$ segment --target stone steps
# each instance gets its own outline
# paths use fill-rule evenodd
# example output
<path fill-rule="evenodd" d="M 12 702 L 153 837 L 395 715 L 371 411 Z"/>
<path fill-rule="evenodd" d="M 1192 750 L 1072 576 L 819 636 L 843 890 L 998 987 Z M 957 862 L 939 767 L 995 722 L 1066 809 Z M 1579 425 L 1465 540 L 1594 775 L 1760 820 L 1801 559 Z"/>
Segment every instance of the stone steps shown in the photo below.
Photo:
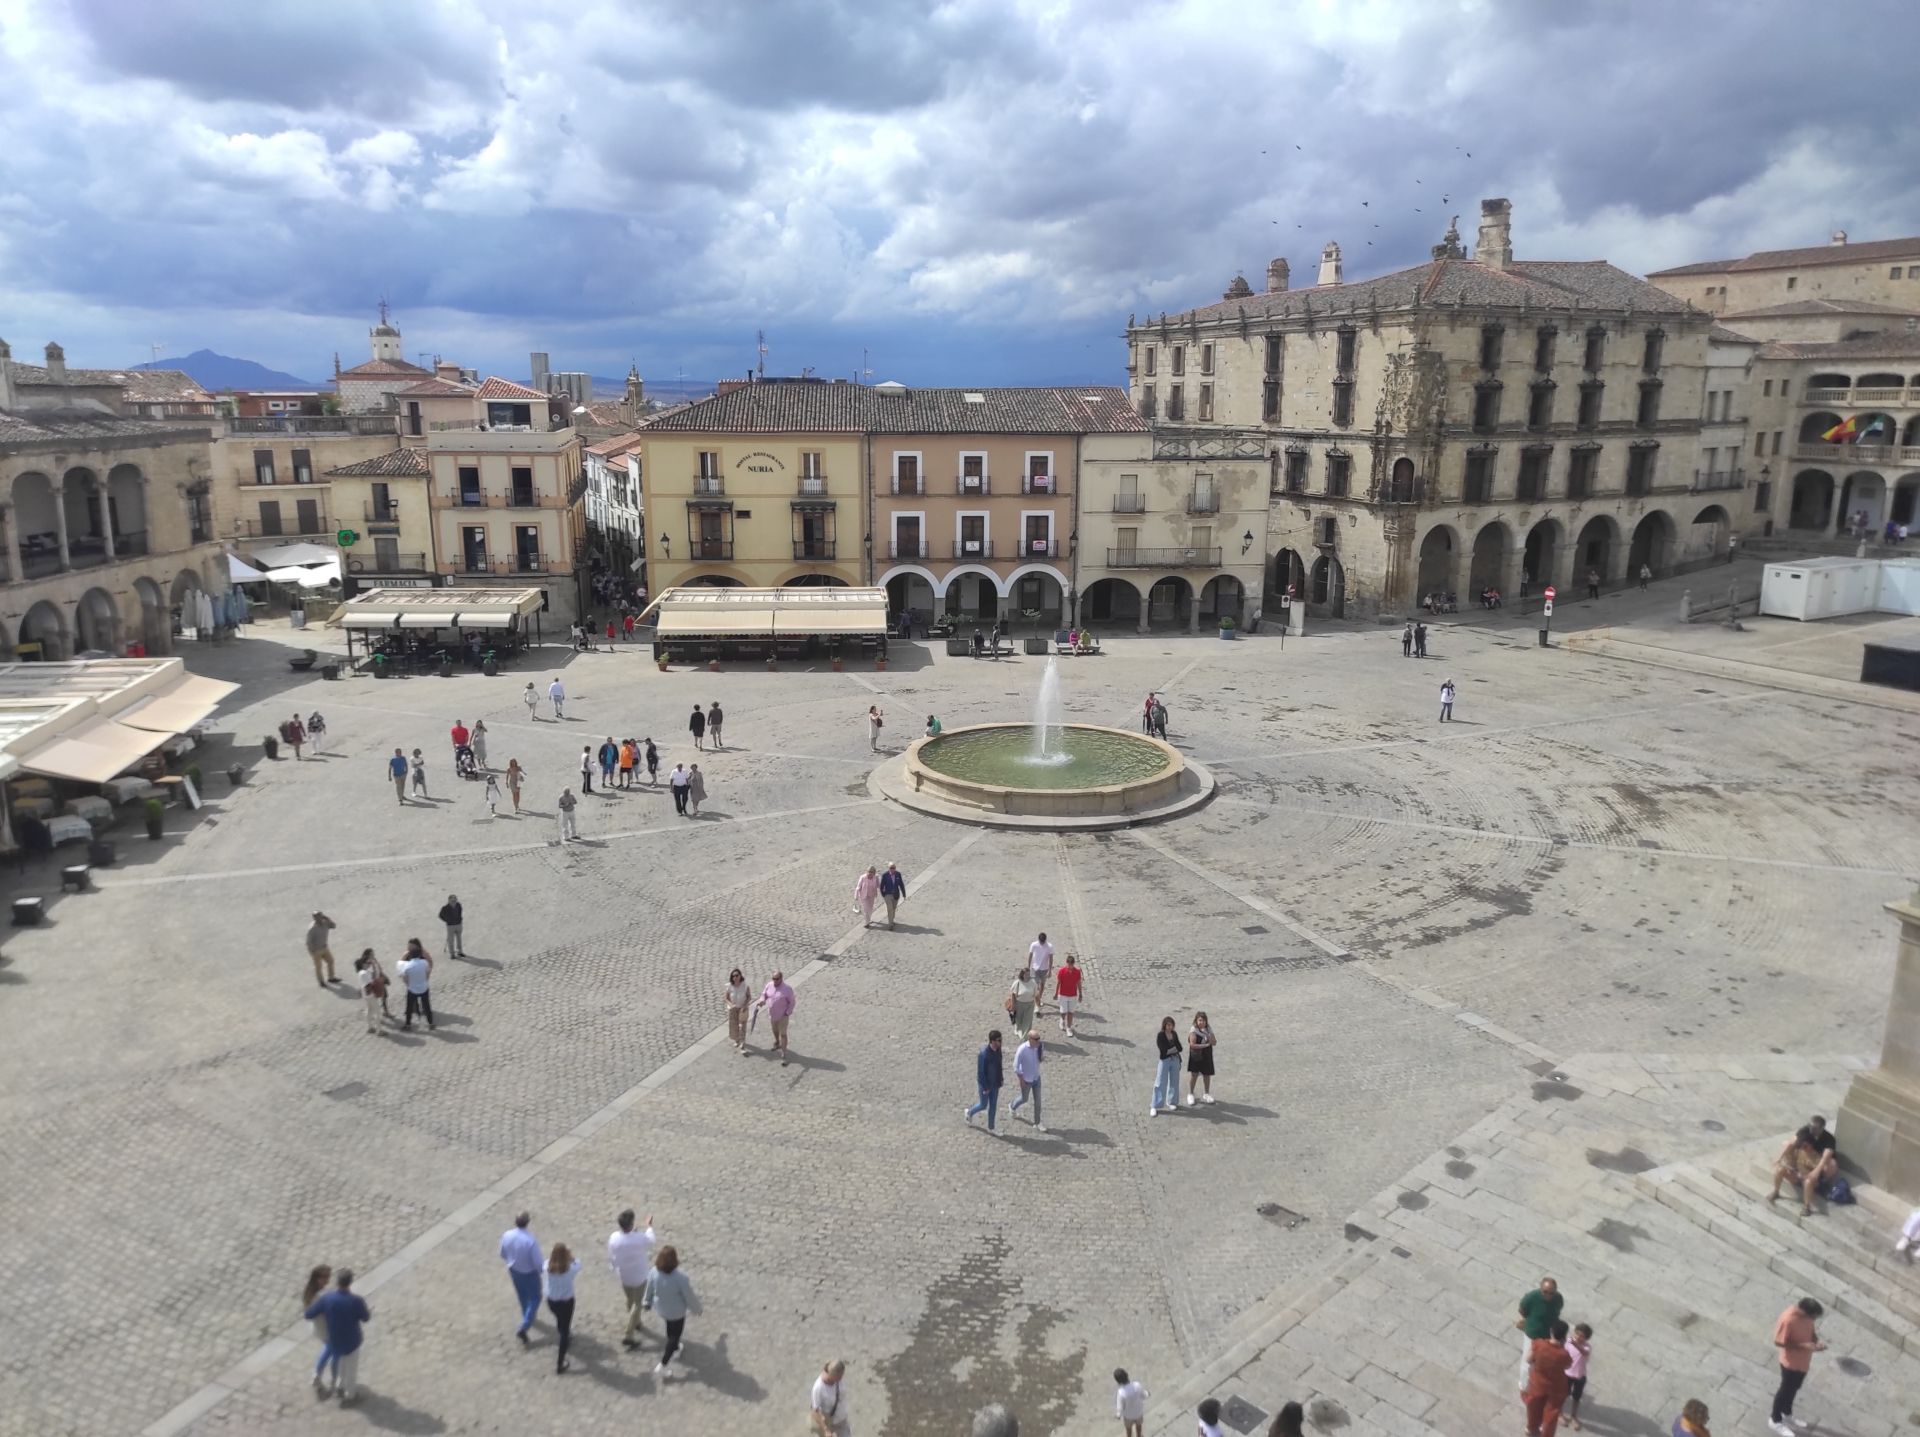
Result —
<path fill-rule="evenodd" d="M 1870 1271 L 1853 1263 L 1846 1254 L 1808 1235 L 1741 1200 L 1732 1188 L 1689 1164 L 1640 1175 L 1635 1181 L 1648 1196 L 1734 1248 L 1895 1348 L 1920 1356 L 1920 1309 L 1906 1292 L 1894 1293 Z"/>

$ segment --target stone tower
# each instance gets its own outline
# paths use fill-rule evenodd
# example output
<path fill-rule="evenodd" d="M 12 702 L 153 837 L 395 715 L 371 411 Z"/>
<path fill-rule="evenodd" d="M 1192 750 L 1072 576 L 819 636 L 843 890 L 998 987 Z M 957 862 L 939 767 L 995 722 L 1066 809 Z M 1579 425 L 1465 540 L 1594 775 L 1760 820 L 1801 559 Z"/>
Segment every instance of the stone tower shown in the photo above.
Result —
<path fill-rule="evenodd" d="M 1489 198 L 1481 201 L 1481 214 L 1474 259 L 1490 269 L 1503 270 L 1513 260 L 1510 232 L 1511 204 L 1506 198 Z"/>
<path fill-rule="evenodd" d="M 380 322 L 370 330 L 371 357 L 375 360 L 404 361 L 401 331 L 390 322 L 389 309 L 386 301 L 382 299 L 379 304 Z"/>
<path fill-rule="evenodd" d="M 1323 248 L 1317 282 L 1319 286 L 1331 286 L 1343 284 L 1343 270 L 1340 246 L 1336 241 L 1329 241 Z"/>

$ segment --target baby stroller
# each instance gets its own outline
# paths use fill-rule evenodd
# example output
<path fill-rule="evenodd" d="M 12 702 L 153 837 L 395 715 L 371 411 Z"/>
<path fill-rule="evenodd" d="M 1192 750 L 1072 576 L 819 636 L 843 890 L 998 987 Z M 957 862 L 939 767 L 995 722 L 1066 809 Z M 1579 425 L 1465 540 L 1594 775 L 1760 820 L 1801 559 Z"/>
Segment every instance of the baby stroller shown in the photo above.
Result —
<path fill-rule="evenodd" d="M 471 745 L 459 745 L 455 750 L 456 775 L 466 779 L 479 779 L 483 775 Z"/>

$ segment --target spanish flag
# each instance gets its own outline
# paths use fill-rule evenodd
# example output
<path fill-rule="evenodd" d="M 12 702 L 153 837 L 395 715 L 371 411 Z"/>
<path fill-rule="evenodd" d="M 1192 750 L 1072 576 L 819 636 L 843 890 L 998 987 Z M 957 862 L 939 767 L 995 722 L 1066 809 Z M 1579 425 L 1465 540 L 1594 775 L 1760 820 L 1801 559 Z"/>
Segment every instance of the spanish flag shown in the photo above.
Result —
<path fill-rule="evenodd" d="M 1858 416 L 1850 416 L 1840 423 L 1830 428 L 1821 435 L 1824 441 L 1832 443 L 1846 442 L 1855 438 L 1858 431 Z"/>

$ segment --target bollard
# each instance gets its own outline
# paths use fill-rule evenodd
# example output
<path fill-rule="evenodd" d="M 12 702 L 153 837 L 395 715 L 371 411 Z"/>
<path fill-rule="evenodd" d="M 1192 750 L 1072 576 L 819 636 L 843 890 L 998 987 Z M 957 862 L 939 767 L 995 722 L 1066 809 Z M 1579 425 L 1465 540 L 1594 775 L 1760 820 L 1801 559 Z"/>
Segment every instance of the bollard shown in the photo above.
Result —
<path fill-rule="evenodd" d="M 1018 1437 L 1019 1427 L 1017 1420 L 1002 1404 L 994 1403 L 980 1409 L 974 1414 L 971 1430 L 971 1437 Z"/>

